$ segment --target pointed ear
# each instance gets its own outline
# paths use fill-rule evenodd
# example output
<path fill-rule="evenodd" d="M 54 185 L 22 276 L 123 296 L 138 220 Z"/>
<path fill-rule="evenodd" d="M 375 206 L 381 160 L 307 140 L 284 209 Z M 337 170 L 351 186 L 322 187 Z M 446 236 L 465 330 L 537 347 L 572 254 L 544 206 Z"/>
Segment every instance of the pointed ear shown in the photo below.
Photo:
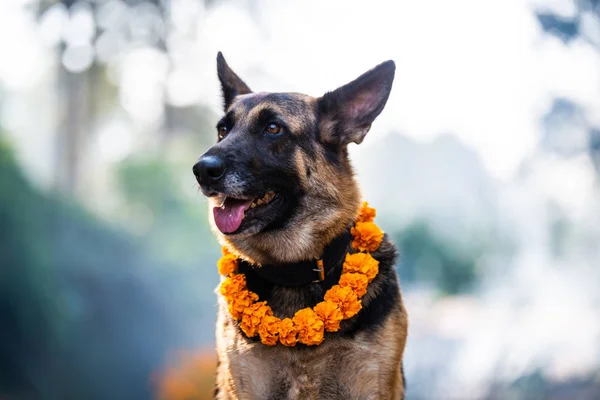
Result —
<path fill-rule="evenodd" d="M 247 94 L 252 92 L 248 86 L 232 71 L 226 62 L 221 52 L 218 52 L 217 57 L 217 69 L 218 75 L 221 85 L 224 103 L 224 109 L 226 112 L 236 95 Z"/>
<path fill-rule="evenodd" d="M 318 105 L 320 117 L 319 128 L 321 140 L 326 143 L 339 146 L 343 146 L 353 142 L 360 144 L 369 130 L 372 123 L 384 108 L 391 90 L 395 72 L 395 63 L 391 59 L 377 66 L 359 77 L 355 80 L 325 95 L 318 99 Z"/>

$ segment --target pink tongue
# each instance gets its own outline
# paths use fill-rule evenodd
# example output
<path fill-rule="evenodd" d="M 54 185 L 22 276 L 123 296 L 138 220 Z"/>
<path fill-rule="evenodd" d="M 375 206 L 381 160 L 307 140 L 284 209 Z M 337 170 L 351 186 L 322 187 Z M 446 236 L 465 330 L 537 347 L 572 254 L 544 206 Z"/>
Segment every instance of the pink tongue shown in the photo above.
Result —
<path fill-rule="evenodd" d="M 244 201 L 226 200 L 225 204 L 221 207 L 214 207 L 213 212 L 215 223 L 218 229 L 223 233 L 231 233 L 237 230 L 241 224 L 244 216 L 244 211 L 250 207 L 252 200 Z"/>

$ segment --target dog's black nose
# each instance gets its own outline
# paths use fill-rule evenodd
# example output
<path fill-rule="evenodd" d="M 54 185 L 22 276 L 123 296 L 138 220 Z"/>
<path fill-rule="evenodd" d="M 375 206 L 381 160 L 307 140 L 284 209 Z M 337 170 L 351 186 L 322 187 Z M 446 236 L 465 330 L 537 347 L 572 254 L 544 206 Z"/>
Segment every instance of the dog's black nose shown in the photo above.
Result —
<path fill-rule="evenodd" d="M 206 155 L 201 157 L 199 161 L 193 166 L 193 172 L 199 182 L 206 183 L 219 180 L 224 174 L 226 169 L 223 161 L 219 157 L 210 155 Z"/>

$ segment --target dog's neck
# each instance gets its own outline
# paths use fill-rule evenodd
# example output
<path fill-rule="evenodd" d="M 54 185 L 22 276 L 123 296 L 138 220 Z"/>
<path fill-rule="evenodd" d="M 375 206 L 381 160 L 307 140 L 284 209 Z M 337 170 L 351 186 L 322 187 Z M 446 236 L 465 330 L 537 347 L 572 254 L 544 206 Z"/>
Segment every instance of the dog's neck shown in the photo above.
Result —
<path fill-rule="evenodd" d="M 256 266 L 252 266 L 259 277 L 279 286 L 296 287 L 323 281 L 328 276 L 341 267 L 349 246 L 351 239 L 350 230 L 348 228 L 328 244 L 320 256 L 305 260 L 291 263 L 267 264 Z"/>

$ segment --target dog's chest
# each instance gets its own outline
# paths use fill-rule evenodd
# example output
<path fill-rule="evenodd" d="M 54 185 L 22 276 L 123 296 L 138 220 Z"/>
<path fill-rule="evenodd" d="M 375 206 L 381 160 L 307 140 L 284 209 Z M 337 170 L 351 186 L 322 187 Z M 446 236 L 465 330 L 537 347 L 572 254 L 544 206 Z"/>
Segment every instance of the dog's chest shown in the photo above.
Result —
<path fill-rule="evenodd" d="M 339 369 L 337 365 L 340 360 L 341 353 L 330 348 L 324 344 L 322 349 L 315 349 L 285 348 L 280 346 L 276 348 L 266 347 L 259 343 L 243 344 L 238 342 L 239 347 L 234 345 L 229 354 L 230 369 L 237 372 L 234 377 L 236 388 L 241 398 L 288 399 L 314 399 L 323 398 L 323 393 L 330 393 L 329 398 L 341 398 L 346 390 L 340 384 Z"/>
<path fill-rule="evenodd" d="M 393 352 L 387 353 L 384 360 L 368 338 L 350 340 L 338 339 L 331 337 L 319 346 L 308 348 L 289 348 L 281 346 L 271 347 L 265 346 L 258 342 L 249 342 L 239 333 L 238 328 L 227 322 L 231 320 L 222 312 L 218 317 L 223 324 L 219 326 L 217 338 L 220 362 L 220 377 L 227 377 L 228 382 L 222 382 L 236 395 L 232 398 L 247 399 L 311 399 L 376 398 L 380 390 L 380 382 L 381 370 L 387 368 L 386 358 L 393 358 Z"/>

